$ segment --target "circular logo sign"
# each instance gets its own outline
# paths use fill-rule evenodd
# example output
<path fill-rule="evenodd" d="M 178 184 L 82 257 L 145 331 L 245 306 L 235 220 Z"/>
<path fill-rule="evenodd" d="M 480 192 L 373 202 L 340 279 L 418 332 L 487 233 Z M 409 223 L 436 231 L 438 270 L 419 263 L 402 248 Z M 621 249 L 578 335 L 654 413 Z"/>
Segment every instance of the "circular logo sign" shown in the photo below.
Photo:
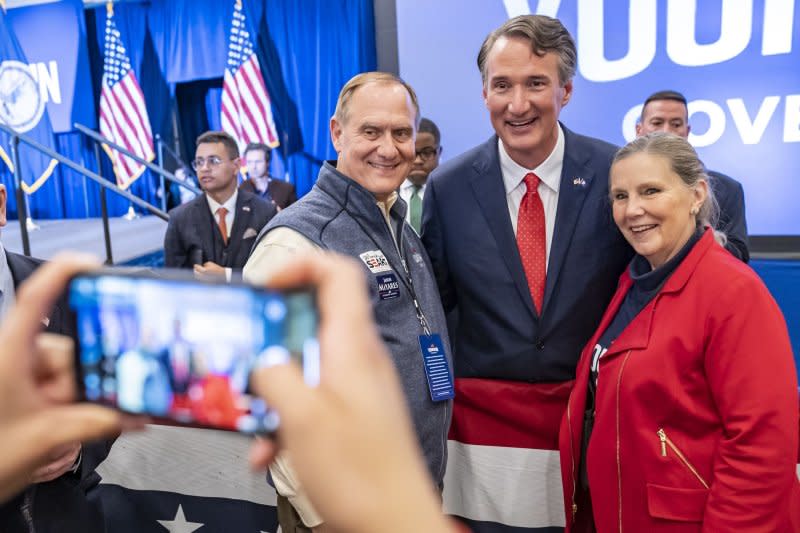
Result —
<path fill-rule="evenodd" d="M 10 127 L 19 133 L 24 133 L 32 129 L 39 123 L 45 108 L 44 100 L 41 96 L 38 83 L 32 74 L 28 65 L 14 60 L 5 60 L 0 65 L 0 122 Z"/>

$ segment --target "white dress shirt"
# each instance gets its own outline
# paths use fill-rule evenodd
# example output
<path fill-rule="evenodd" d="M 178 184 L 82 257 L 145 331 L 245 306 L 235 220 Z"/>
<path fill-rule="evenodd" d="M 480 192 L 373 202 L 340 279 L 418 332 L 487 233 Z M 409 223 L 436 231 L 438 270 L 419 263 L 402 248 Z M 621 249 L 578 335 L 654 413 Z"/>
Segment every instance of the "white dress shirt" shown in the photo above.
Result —
<path fill-rule="evenodd" d="M 238 189 L 235 189 L 233 195 L 226 201 L 222 204 L 217 203 L 210 195 L 206 194 L 207 201 L 213 217 L 218 225 L 219 219 L 217 215 L 217 210 L 221 207 L 225 207 L 227 211 L 225 218 L 227 233 L 226 237 L 230 238 L 231 231 L 234 223 L 236 202 L 238 195 Z"/>
<path fill-rule="evenodd" d="M 546 263 L 549 267 L 549 260 L 556 216 L 565 145 L 563 132 L 559 124 L 557 142 L 552 152 L 541 164 L 534 169 L 527 169 L 513 161 L 504 148 L 502 141 L 498 138 L 498 147 L 501 170 L 506 194 L 507 206 L 513 229 L 516 236 L 519 209 L 522 200 L 527 190 L 524 180 L 525 175 L 531 172 L 535 173 L 540 179 L 537 191 L 542 201 L 545 216 L 546 234 Z"/>
<path fill-rule="evenodd" d="M 409 207 L 406 211 L 406 221 L 410 221 L 410 200 L 413 193 L 415 185 L 407 179 L 400 185 L 399 192 L 400 197 L 404 200 Z M 424 195 L 427 182 L 420 187 L 419 193 L 420 200 L 424 200 Z"/>

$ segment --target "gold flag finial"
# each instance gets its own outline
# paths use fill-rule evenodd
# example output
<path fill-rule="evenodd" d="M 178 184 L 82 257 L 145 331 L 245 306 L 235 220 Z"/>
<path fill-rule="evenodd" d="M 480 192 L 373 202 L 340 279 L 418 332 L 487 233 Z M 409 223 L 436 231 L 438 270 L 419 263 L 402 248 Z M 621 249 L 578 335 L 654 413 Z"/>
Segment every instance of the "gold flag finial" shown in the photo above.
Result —
<path fill-rule="evenodd" d="M 107 16 L 109 17 L 113 16 L 114 12 L 113 3 L 112 1 L 108 1 L 106 4 L 107 12 Z"/>

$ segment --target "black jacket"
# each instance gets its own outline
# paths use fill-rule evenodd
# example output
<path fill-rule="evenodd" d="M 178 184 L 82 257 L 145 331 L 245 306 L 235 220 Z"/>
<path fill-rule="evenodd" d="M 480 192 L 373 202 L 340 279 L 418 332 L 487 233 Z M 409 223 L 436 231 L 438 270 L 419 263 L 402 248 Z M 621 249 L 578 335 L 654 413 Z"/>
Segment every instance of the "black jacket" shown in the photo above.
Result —
<path fill-rule="evenodd" d="M 190 201 L 170 211 L 170 218 L 164 239 L 165 259 L 165 267 L 191 268 L 196 264 L 202 264 L 207 261 L 211 261 L 223 267 L 241 269 L 246 262 L 253 243 L 259 232 L 276 213 L 276 206 L 253 194 L 240 190 L 236 202 L 236 212 L 227 245 L 224 244 L 215 219 L 211 212 L 205 195 L 201 195 Z"/>
<path fill-rule="evenodd" d="M 0 506 L 0 533 L 47 533 L 66 532 L 99 533 L 105 530 L 100 506 L 90 501 L 89 493 L 102 480 L 94 470 L 107 457 L 114 440 L 83 444 L 81 463 L 77 472 L 63 475 L 55 480 L 30 486 L 22 493 Z M 6 251 L 7 262 L 16 288 L 42 264 L 40 260 Z M 69 317 L 66 299 L 63 295 L 57 302 L 50 315 L 46 331 L 71 336 L 74 332 L 74 326 Z"/>

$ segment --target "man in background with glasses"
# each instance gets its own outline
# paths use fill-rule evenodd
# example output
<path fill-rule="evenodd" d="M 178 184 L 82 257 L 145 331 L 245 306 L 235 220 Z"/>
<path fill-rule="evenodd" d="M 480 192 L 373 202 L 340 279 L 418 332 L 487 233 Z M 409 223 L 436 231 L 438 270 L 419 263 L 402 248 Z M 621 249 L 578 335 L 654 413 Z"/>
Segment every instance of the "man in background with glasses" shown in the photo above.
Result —
<path fill-rule="evenodd" d="M 406 219 L 419 235 L 421 228 L 422 202 L 428 175 L 438 167 L 442 148 L 440 142 L 440 131 L 434 122 L 427 118 L 422 118 L 419 126 L 415 143 L 416 155 L 410 173 L 398 191 L 401 197 L 408 205 Z"/>
<path fill-rule="evenodd" d="M 276 206 L 252 193 L 237 190 L 238 174 L 241 163 L 236 142 L 227 133 L 211 131 L 198 136 L 195 160 L 191 163 L 204 194 L 172 210 L 164 241 L 165 257 L 165 267 L 193 268 L 197 275 L 224 275 L 230 281 L 234 270 L 240 271 L 246 262 L 251 247 L 260 230 L 276 213 Z"/>

